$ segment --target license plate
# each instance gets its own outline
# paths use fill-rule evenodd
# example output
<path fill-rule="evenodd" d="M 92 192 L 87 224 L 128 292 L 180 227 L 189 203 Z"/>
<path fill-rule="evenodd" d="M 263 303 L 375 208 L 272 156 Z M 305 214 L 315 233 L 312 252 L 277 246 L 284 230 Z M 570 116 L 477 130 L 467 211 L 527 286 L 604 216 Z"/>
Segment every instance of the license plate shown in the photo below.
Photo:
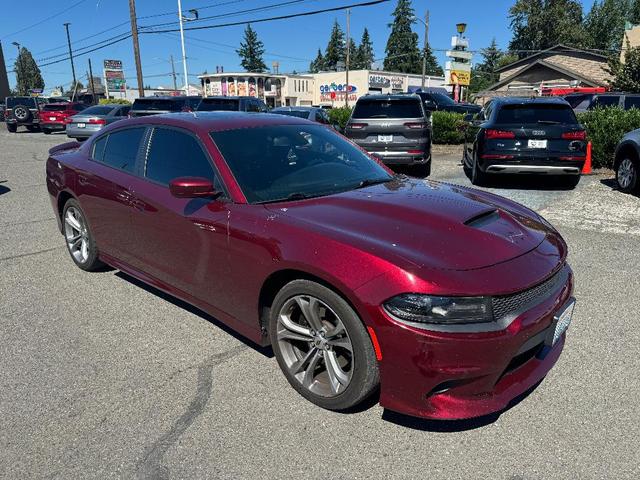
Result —
<path fill-rule="evenodd" d="M 529 140 L 528 143 L 528 148 L 537 149 L 546 149 L 547 147 L 548 141 L 546 140 Z"/>
<path fill-rule="evenodd" d="M 85 128 L 86 126 L 86 124 L 84 123 L 78 123 L 77 126 L 79 128 Z"/>
<path fill-rule="evenodd" d="M 553 346 L 561 337 L 567 329 L 571 321 L 575 305 L 575 300 L 572 300 L 570 304 L 566 306 L 564 310 L 557 317 L 557 321 L 554 333 L 554 337 L 552 343 Z"/>
<path fill-rule="evenodd" d="M 388 143 L 393 141 L 393 135 L 378 135 L 378 142 L 384 142 Z"/>
<path fill-rule="evenodd" d="M 56 117 L 49 117 L 50 122 L 51 121 L 55 121 L 56 119 Z"/>

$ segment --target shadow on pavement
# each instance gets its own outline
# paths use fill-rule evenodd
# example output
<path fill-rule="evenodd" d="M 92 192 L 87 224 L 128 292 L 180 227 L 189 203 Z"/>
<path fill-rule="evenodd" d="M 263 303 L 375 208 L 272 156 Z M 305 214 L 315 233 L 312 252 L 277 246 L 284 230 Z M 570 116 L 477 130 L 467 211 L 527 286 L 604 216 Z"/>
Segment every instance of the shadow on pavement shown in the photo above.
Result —
<path fill-rule="evenodd" d="M 576 187 L 563 184 L 565 177 L 560 176 L 556 177 L 541 175 L 516 175 L 500 174 L 489 178 L 484 186 L 495 189 L 524 190 L 553 191 L 569 191 L 575 189 Z"/>
<path fill-rule="evenodd" d="M 438 420 L 424 419 L 413 417 L 390 411 L 385 409 L 382 419 L 391 423 L 416 430 L 434 432 L 448 433 L 472 430 L 484 427 L 497 421 L 502 414 L 513 408 L 526 398 L 542 383 L 543 379 L 517 397 L 510 401 L 506 408 L 496 413 L 474 418 L 461 420 Z"/>
<path fill-rule="evenodd" d="M 262 347 L 242 336 L 237 332 L 210 315 L 194 306 L 145 283 L 121 271 L 117 271 L 114 275 L 176 306 L 196 315 L 205 320 L 211 323 L 259 353 L 269 358 L 273 358 L 274 355 L 271 347 Z"/>
<path fill-rule="evenodd" d="M 1 181 L 0 182 L 0 195 L 2 195 L 11 191 L 11 190 L 9 187 L 2 185 L 7 182 L 5 181 L 7 180 L 3 180 Z"/>

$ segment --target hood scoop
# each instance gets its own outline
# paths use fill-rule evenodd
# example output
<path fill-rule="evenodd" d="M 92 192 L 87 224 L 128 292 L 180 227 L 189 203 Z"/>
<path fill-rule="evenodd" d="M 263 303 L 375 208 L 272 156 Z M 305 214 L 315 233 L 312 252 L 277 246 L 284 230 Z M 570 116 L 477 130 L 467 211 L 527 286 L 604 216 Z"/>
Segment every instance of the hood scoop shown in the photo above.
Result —
<path fill-rule="evenodd" d="M 482 228 L 500 219 L 500 212 L 496 209 L 490 209 L 478 214 L 473 216 L 465 221 L 463 225 L 469 226 L 475 228 Z"/>

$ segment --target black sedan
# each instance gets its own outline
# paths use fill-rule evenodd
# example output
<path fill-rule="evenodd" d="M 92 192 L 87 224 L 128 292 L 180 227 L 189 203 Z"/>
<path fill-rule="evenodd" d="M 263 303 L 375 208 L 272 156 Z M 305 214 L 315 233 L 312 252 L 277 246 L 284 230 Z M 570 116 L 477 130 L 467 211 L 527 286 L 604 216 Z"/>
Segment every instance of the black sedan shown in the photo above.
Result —
<path fill-rule="evenodd" d="M 571 189 L 578 184 L 583 166 L 586 159 L 586 132 L 578 122 L 576 116 L 568 103 L 562 99 L 548 98 L 525 99 L 519 98 L 503 98 L 493 100 L 487 103 L 479 114 L 466 116 L 464 157 L 463 165 L 473 184 L 480 185 L 486 183 L 489 177 L 498 174 L 532 174 L 556 177 L 558 181 Z"/>

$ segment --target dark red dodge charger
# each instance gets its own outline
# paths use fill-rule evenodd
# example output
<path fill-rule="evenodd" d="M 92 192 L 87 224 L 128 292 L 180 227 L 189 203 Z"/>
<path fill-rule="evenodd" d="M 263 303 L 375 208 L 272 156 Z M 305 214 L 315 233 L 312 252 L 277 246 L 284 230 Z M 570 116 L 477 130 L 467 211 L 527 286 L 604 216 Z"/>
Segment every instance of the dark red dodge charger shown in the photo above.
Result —
<path fill-rule="evenodd" d="M 47 164 L 47 188 L 72 260 L 83 270 L 93 270 L 106 263 L 204 310 L 260 345 L 271 344 L 285 377 L 302 396 L 325 409 L 344 410 L 363 401 L 380 387 L 380 403 L 391 410 L 427 418 L 460 419 L 496 412 L 544 378 L 559 357 L 574 306 L 572 271 L 566 262 L 567 246 L 557 231 L 536 213 L 504 198 L 460 186 L 396 176 L 342 136 L 324 126 L 291 117 L 229 113 L 167 114 L 117 122 L 82 144 L 71 143 L 52 148 Z"/>

